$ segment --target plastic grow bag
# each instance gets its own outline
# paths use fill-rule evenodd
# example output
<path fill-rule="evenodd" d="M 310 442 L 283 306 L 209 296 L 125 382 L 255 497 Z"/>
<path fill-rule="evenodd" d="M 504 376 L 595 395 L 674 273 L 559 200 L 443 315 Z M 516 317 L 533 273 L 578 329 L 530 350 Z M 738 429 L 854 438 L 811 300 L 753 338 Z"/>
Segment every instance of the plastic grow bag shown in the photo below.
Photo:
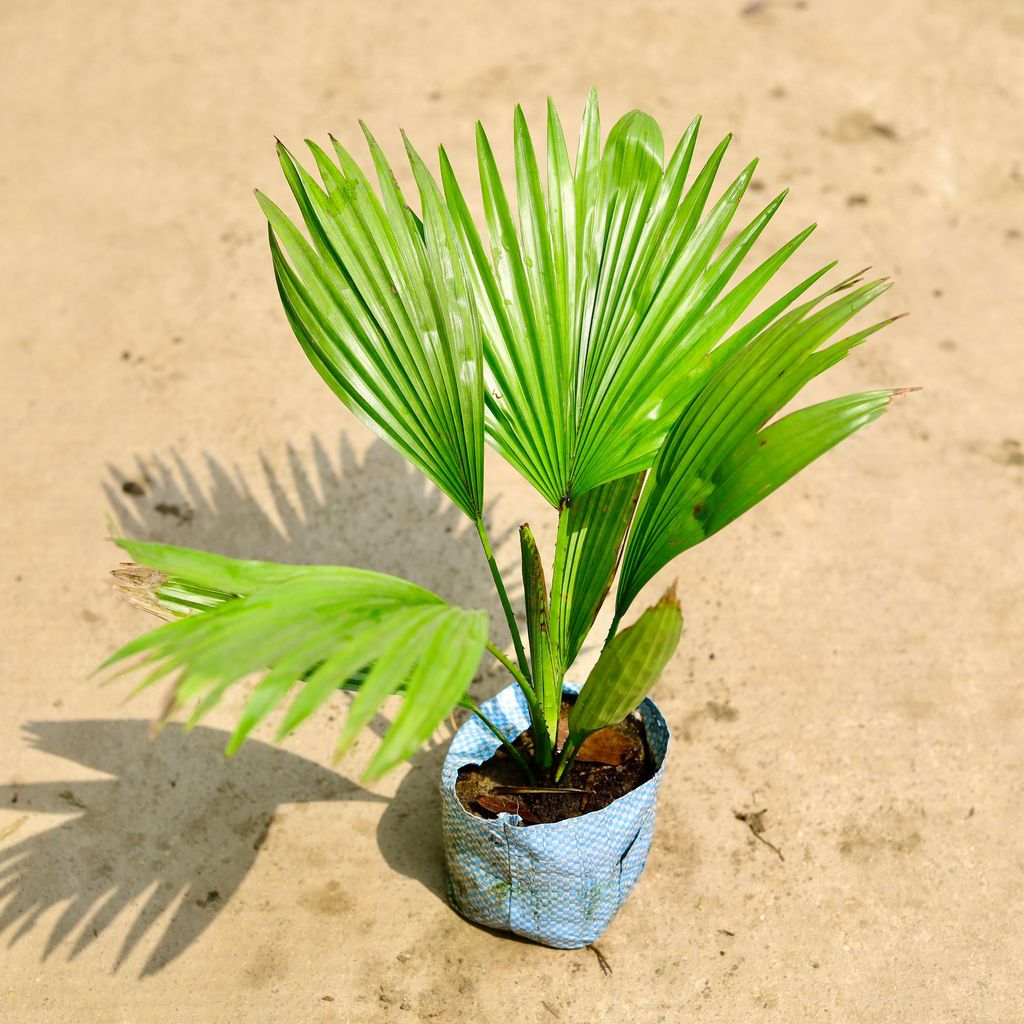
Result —
<path fill-rule="evenodd" d="M 555 948 L 579 948 L 597 940 L 632 891 L 646 863 L 653 832 L 657 796 L 669 743 L 669 729 L 655 704 L 648 697 L 639 708 L 657 771 L 649 781 L 602 809 L 556 823 L 524 825 L 520 816 L 504 813 L 489 821 L 468 812 L 460 803 L 455 790 L 459 767 L 487 760 L 500 745 L 496 737 L 474 716 L 455 735 L 441 772 L 442 822 L 450 902 L 462 915 L 479 924 L 508 931 Z M 529 726 L 528 708 L 518 686 L 511 685 L 482 706 L 483 712 L 512 739 Z M 579 686 L 566 682 L 565 690 L 578 693 Z"/>

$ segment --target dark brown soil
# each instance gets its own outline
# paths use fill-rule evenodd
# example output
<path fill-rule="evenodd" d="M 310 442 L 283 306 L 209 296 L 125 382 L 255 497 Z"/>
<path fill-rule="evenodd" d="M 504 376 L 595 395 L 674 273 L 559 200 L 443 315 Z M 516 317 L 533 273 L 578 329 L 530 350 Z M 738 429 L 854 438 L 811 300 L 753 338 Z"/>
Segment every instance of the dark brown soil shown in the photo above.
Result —
<path fill-rule="evenodd" d="M 556 787 L 552 777 L 538 777 L 534 787 L 525 779 L 519 767 L 503 747 L 484 763 L 466 765 L 459 770 L 456 792 L 463 806 L 472 813 L 484 818 L 494 818 L 502 811 L 519 814 L 526 825 L 555 822 L 601 809 L 644 783 L 653 776 L 655 770 L 642 721 L 636 713 L 621 722 L 592 735 L 583 746 L 575 763 Z M 528 731 L 513 742 L 532 764 L 533 745 Z M 563 700 L 559 732 L 559 745 L 563 742 L 572 699 Z"/>

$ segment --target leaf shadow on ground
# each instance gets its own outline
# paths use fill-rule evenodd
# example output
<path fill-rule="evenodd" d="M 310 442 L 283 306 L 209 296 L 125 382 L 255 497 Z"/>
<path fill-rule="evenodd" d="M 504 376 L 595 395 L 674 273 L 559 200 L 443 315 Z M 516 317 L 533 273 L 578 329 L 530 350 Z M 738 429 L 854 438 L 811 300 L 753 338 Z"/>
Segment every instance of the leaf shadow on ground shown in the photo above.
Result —
<path fill-rule="evenodd" d="M 49 908 L 68 903 L 45 942 L 44 959 L 66 944 L 73 959 L 94 942 L 120 913 L 139 906 L 113 965 L 116 971 L 174 903 L 175 911 L 142 968 L 142 975 L 156 973 L 193 944 L 233 896 L 259 855 L 278 806 L 291 803 L 365 800 L 386 802 L 377 830 L 378 846 L 388 865 L 443 898 L 444 878 L 437 782 L 450 731 L 416 754 L 391 799 L 372 793 L 321 764 L 251 739 L 231 761 L 222 756 L 228 733 L 200 726 L 188 735 L 172 725 L 151 743 L 146 721 L 33 722 L 25 726 L 27 740 L 37 749 L 107 774 L 109 779 L 0 786 L 0 807 L 72 816 L 52 829 L 0 846 L 0 935 L 9 931 L 11 944 L 27 934 Z M 195 469 L 178 455 L 138 457 L 130 467 L 110 466 L 103 486 L 121 535 L 213 550 L 230 555 L 286 562 L 347 564 L 403 575 L 462 605 L 488 610 L 498 642 L 502 619 L 473 527 L 452 504 L 380 440 L 359 458 L 341 435 L 334 458 L 315 436 L 305 457 L 289 445 L 284 476 L 265 456 L 253 487 L 237 468 L 231 469 L 207 453 Z M 496 672 L 487 671 L 474 684 L 474 694 L 483 700 L 505 684 Z M 370 728 L 381 736 L 389 723 L 379 715 Z M 144 829 L 140 822 L 161 822 L 156 833 Z"/>
<path fill-rule="evenodd" d="M 189 735 L 172 725 L 151 743 L 145 720 L 88 720 L 27 723 L 24 729 L 33 748 L 111 777 L 52 782 L 0 786 L 0 805 L 20 811 L 68 816 L 61 824 L 0 848 L 0 895 L 8 897 L 0 915 L 0 933 L 11 930 L 10 944 L 29 932 L 44 913 L 61 904 L 67 905 L 50 932 L 43 954 L 45 960 L 78 930 L 68 958 L 73 959 L 98 939 L 117 916 L 130 907 L 139 906 L 113 964 L 115 972 L 173 905 L 173 915 L 142 968 L 142 976 L 158 972 L 197 940 L 233 896 L 258 856 L 279 806 L 304 802 L 383 799 L 316 763 L 258 741 L 247 744 L 231 762 L 222 755 L 229 733 L 200 726 Z"/>

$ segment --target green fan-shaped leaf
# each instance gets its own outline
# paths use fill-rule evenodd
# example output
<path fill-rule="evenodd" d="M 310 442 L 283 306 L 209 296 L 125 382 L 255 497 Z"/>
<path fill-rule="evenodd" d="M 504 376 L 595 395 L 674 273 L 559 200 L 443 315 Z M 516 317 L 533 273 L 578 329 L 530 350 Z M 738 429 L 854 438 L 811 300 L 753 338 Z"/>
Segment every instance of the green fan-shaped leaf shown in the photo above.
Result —
<path fill-rule="evenodd" d="M 422 218 L 410 211 L 376 142 L 366 133 L 379 179 L 380 199 L 348 153 L 335 142 L 336 162 L 313 143 L 309 143 L 324 184 L 318 184 L 282 145 L 278 147 L 281 163 L 309 235 L 309 242 L 275 203 L 257 193 L 270 225 L 272 254 L 280 295 L 293 330 L 314 367 L 350 409 L 445 491 L 470 518 L 478 520 L 482 507 L 483 467 L 483 390 L 481 332 L 471 288 L 456 249 L 455 226 L 435 182 L 409 143 L 406 147 L 422 204 Z"/>
<path fill-rule="evenodd" d="M 350 588 L 358 587 L 372 595 L 412 601 L 416 600 L 428 602 L 441 600 L 430 592 L 406 580 L 370 570 L 338 566 L 294 565 L 232 558 L 207 551 L 120 538 L 116 543 L 139 564 L 166 577 L 223 596 L 243 596 L 268 586 L 285 582 L 298 576 L 328 579 L 343 578 Z"/>
<path fill-rule="evenodd" d="M 732 522 L 815 459 L 858 430 L 880 416 L 888 407 L 898 390 L 880 390 L 846 396 L 810 406 L 787 415 L 739 445 L 721 467 L 717 485 L 705 504 L 704 517 L 708 536 Z"/>
<path fill-rule="evenodd" d="M 421 655 L 405 683 L 405 698 L 392 726 L 384 738 L 366 774 L 367 779 L 375 779 L 416 751 L 462 698 L 477 669 L 487 641 L 488 621 L 486 614 L 448 607 L 439 615 L 438 628 L 422 650 Z"/>
<path fill-rule="evenodd" d="M 415 584 L 385 574 L 342 567 L 282 565 L 239 561 L 188 549 L 126 541 L 121 545 L 150 572 L 132 571 L 135 589 L 149 588 L 153 602 L 174 611 L 184 606 L 184 615 L 127 644 L 104 664 L 109 666 L 138 654 L 147 673 L 140 690 L 170 676 L 174 679 L 165 717 L 188 703 L 199 702 L 189 722 L 193 724 L 210 711 L 228 688 L 253 673 L 264 673 L 248 699 L 227 751 L 232 754 L 259 723 L 295 694 L 278 730 L 279 739 L 321 707 L 339 686 L 359 691 L 339 745 L 347 745 L 391 693 L 404 692 L 407 699 L 370 766 L 368 776 L 376 777 L 413 753 L 464 696 L 487 643 L 488 615 L 455 607 Z M 210 599 L 203 610 L 180 605 L 181 594 L 191 599 L 197 591 Z"/>
<path fill-rule="evenodd" d="M 821 349 L 825 341 L 889 286 L 883 280 L 864 284 L 815 311 L 825 298 L 858 283 L 849 279 L 755 331 L 745 328 L 716 348 L 699 380 L 702 387 L 670 432 L 645 483 L 626 547 L 617 596 L 616 616 L 622 615 L 644 584 L 671 559 L 727 524 L 839 441 L 881 414 L 893 392 L 872 392 L 814 406 L 764 427 L 813 377 L 838 361 L 854 346 L 892 320 L 886 320 Z"/>
<path fill-rule="evenodd" d="M 591 489 L 649 468 L 667 431 L 698 389 L 693 377 L 715 346 L 807 236 L 808 227 L 728 290 L 729 283 L 785 197 L 781 194 L 719 251 L 755 167 L 751 162 L 706 213 L 705 209 L 729 139 L 724 139 L 688 186 L 699 121 L 692 123 L 665 165 L 661 131 L 650 116 L 634 110 L 615 123 L 602 150 L 596 93 L 591 93 L 583 117 L 574 167 L 554 105 L 548 104 L 546 197 L 541 186 L 541 172 L 523 112 L 517 108 L 514 119 L 515 186 L 513 199 L 501 180 L 487 134 L 478 126 L 478 157 L 488 234 L 484 243 L 445 153 L 441 153 L 441 178 L 484 333 L 486 425 L 488 439 L 553 506 L 581 498 Z"/>

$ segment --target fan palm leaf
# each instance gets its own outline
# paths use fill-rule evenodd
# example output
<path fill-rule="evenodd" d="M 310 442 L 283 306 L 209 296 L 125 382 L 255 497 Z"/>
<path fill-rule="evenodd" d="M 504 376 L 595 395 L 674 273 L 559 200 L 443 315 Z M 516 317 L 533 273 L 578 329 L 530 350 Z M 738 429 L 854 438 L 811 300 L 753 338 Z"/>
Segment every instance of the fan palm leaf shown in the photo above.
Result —
<path fill-rule="evenodd" d="M 826 340 L 890 286 L 883 280 L 866 283 L 815 312 L 815 307 L 828 297 L 857 283 L 848 279 L 753 334 L 747 328 L 716 349 L 699 379 L 702 387 L 669 434 L 646 481 L 626 547 L 617 595 L 616 620 L 624 613 L 645 583 L 675 556 L 712 535 L 834 445 L 880 415 L 887 407 L 894 391 L 876 391 L 821 403 L 764 427 L 811 379 L 840 360 L 857 344 L 892 321 L 887 319 L 821 349 Z"/>
<path fill-rule="evenodd" d="M 408 208 L 391 168 L 373 138 L 366 132 L 379 181 L 380 199 L 351 156 L 335 142 L 336 163 L 318 145 L 309 144 L 323 181 L 322 187 L 279 143 L 280 161 L 312 243 L 308 241 L 277 205 L 261 193 L 257 195 L 269 222 L 275 275 L 288 319 L 310 361 L 339 398 L 384 439 L 412 461 L 474 521 L 481 517 L 483 496 L 483 406 L 481 336 L 475 307 L 460 260 L 453 258 L 454 225 L 435 182 L 410 144 L 406 148 L 422 203 L 422 220 Z"/>
<path fill-rule="evenodd" d="M 705 207 L 730 138 L 723 140 L 687 188 L 699 121 L 693 121 L 666 165 L 661 131 L 651 117 L 636 110 L 616 122 L 602 151 L 597 96 L 592 92 L 584 112 L 575 164 L 570 163 L 562 127 L 553 103 L 548 106 L 547 199 L 542 192 L 540 170 L 526 119 L 518 107 L 514 117 L 515 203 L 502 183 L 486 132 L 478 125 L 477 150 L 487 229 L 487 245 L 478 232 L 449 160 L 441 150 L 441 177 L 473 288 L 484 336 L 487 438 L 554 507 L 581 497 L 593 488 L 649 467 L 670 425 L 690 400 L 690 375 L 812 230 L 804 230 L 723 295 L 731 279 L 785 197 L 780 193 L 718 256 L 715 252 L 732 221 L 757 162 L 751 162 L 705 215 Z"/>
<path fill-rule="evenodd" d="M 341 753 L 389 695 L 402 691 L 405 701 L 368 768 L 367 778 L 375 778 L 414 752 L 464 697 L 487 644 L 487 613 L 457 608 L 409 581 L 367 570 L 326 566 L 294 566 L 234 560 L 203 551 L 121 540 L 120 545 L 149 570 L 148 586 L 155 602 L 171 612 L 186 614 L 126 644 L 106 662 L 104 668 L 138 655 L 148 672 L 139 690 L 172 676 L 174 680 L 165 714 L 195 702 L 191 725 L 213 709 L 227 689 L 253 673 L 265 673 L 250 695 L 227 749 L 232 754 L 256 726 L 294 694 L 277 730 L 280 739 L 317 711 L 340 686 L 359 691 L 338 745 Z M 197 593 L 206 601 L 201 614 L 193 614 L 186 599 Z"/>

